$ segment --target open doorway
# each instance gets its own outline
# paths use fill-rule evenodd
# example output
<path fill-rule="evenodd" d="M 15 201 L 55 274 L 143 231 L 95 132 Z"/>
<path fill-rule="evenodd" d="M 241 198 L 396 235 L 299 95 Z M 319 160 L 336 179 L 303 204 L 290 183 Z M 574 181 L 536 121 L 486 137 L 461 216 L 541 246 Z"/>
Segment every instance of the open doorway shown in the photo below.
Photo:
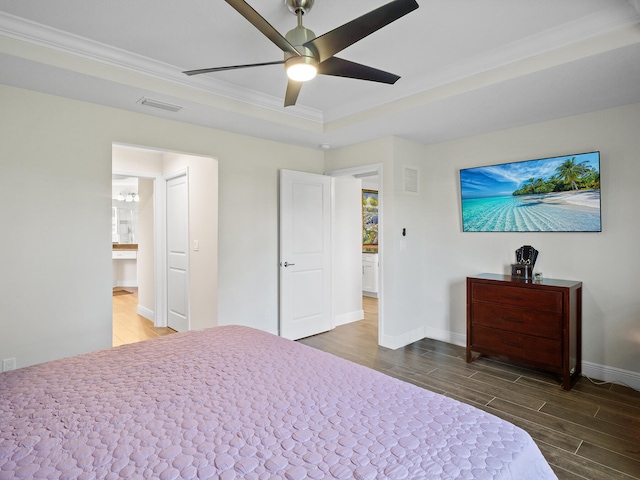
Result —
<path fill-rule="evenodd" d="M 112 283 L 113 287 L 112 310 L 112 345 L 115 346 L 144 340 L 171 333 L 171 329 L 154 327 L 154 243 L 154 176 L 141 176 L 114 170 L 112 174 Z"/>
<path fill-rule="evenodd" d="M 140 334 L 156 336 L 168 333 L 168 318 L 176 301 L 175 282 L 170 282 L 168 252 L 179 242 L 185 266 L 182 284 L 178 291 L 183 297 L 179 304 L 184 307 L 186 329 L 201 329 L 217 325 L 217 292 L 218 206 L 217 202 L 218 164 L 214 158 L 121 144 L 112 144 L 112 174 L 121 176 L 138 178 L 138 223 L 134 229 L 137 242 L 137 250 L 135 254 L 135 284 L 131 284 L 132 294 L 123 296 L 121 303 L 129 301 L 128 314 L 134 321 L 129 323 L 130 329 Z M 181 215 L 176 217 L 176 201 L 171 203 L 171 195 L 167 195 L 168 186 L 179 174 L 187 177 L 191 171 L 197 180 L 188 183 L 184 189 L 186 197 L 178 204 L 188 206 Z M 171 234 L 168 218 L 180 218 L 184 217 L 183 221 L 176 222 L 185 227 L 184 233 L 178 235 L 180 242 L 175 241 L 176 235 Z M 141 323 L 147 326 L 142 329 L 134 323 Z M 114 296 L 114 315 L 119 313 L 116 308 Z M 123 239 L 115 237 L 111 241 Z"/>
<path fill-rule="evenodd" d="M 156 261 L 155 196 L 156 175 L 112 170 L 112 264 L 113 280 L 112 309 L 112 347 L 141 341 L 175 333 L 169 326 L 155 326 L 156 275 Z"/>
<path fill-rule="evenodd" d="M 379 232 L 380 192 L 377 170 L 353 175 L 361 180 L 362 195 L 363 227 L 362 266 L 362 304 L 365 322 L 371 331 L 378 331 L 379 324 L 378 305 L 378 295 L 380 282 L 379 277 Z"/>
<path fill-rule="evenodd" d="M 377 247 L 364 249 L 362 243 L 358 250 L 348 252 L 348 256 L 361 259 L 362 263 L 362 309 L 364 316 L 364 321 L 370 324 L 375 323 L 377 328 L 373 328 L 377 332 L 378 342 L 382 335 L 384 323 L 383 308 L 382 260 L 384 250 L 383 237 L 383 192 L 382 163 L 337 170 L 325 173 L 334 177 L 350 177 L 360 180 L 362 190 L 376 192 L 378 206 L 377 213 Z M 361 209 L 362 195 L 358 195 L 359 208 Z"/>

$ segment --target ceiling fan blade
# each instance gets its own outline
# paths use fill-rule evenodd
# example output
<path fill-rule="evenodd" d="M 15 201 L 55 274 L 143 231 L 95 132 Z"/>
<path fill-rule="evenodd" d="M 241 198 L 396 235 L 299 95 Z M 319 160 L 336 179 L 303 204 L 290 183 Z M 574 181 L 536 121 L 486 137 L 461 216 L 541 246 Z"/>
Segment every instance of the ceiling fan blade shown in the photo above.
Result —
<path fill-rule="evenodd" d="M 284 105 L 286 107 L 295 105 L 300 91 L 302 87 L 303 82 L 299 82 L 288 79 L 288 81 L 285 98 Z"/>
<path fill-rule="evenodd" d="M 300 52 L 297 51 L 294 46 L 258 13 L 247 3 L 243 0 L 224 0 L 230 5 L 261 32 L 283 51 L 300 57 Z"/>
<path fill-rule="evenodd" d="M 378 8 L 339 27 L 304 44 L 304 47 L 308 48 L 314 52 L 319 62 L 323 62 L 337 53 L 365 37 L 398 19 L 414 10 L 419 6 L 415 0 L 395 0 Z"/>
<path fill-rule="evenodd" d="M 370 67 L 336 57 L 332 57 L 318 65 L 318 73 L 320 74 L 343 77 L 358 79 L 389 84 L 394 84 L 400 77 L 394 74 Z"/>
<path fill-rule="evenodd" d="M 195 75 L 214 72 L 237 69 L 263 66 L 280 64 L 284 64 L 284 60 L 280 60 L 282 61 L 277 61 L 260 63 L 240 65 L 219 67 L 207 68 L 202 69 L 190 70 L 182 72 L 183 73 L 190 76 Z"/>

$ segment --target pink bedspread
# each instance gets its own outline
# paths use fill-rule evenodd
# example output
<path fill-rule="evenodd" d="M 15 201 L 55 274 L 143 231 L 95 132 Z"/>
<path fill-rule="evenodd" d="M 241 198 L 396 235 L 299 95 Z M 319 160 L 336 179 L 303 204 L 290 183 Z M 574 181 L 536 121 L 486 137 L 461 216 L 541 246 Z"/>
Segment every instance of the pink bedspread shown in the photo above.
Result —
<path fill-rule="evenodd" d="M 27 478 L 68 479 L 156 478 L 166 480 L 181 478 L 312 479 L 540 479 L 556 478 L 529 435 L 513 425 L 467 405 L 297 343 L 245 327 L 220 327 L 200 332 L 190 332 L 33 366 L 0 374 L 0 479 Z"/>

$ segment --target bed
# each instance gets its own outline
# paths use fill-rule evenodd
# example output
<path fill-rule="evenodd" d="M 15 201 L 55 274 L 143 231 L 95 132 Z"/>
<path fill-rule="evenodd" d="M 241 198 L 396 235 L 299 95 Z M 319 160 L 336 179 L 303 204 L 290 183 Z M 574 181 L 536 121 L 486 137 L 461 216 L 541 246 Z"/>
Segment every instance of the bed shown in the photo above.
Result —
<path fill-rule="evenodd" d="M 345 479 L 556 479 L 531 437 L 520 428 L 475 408 L 301 344 L 243 326 L 224 326 L 197 332 L 188 332 L 41 364 L 0 374 L 0 480 L 19 478 L 74 479 L 156 478 L 161 479 Z"/>

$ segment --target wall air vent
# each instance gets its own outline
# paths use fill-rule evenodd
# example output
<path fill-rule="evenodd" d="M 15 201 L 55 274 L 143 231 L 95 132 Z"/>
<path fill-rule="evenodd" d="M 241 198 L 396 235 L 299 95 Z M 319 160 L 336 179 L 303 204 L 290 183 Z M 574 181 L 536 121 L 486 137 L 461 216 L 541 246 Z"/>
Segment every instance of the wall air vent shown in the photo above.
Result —
<path fill-rule="evenodd" d="M 403 175 L 403 192 L 415 194 L 419 194 L 419 169 L 416 167 L 404 166 Z"/>
<path fill-rule="evenodd" d="M 160 109 L 173 112 L 179 112 L 183 107 L 178 105 L 172 104 L 158 100 L 152 99 L 147 97 L 143 97 L 136 103 L 139 103 L 146 106 Z"/>

